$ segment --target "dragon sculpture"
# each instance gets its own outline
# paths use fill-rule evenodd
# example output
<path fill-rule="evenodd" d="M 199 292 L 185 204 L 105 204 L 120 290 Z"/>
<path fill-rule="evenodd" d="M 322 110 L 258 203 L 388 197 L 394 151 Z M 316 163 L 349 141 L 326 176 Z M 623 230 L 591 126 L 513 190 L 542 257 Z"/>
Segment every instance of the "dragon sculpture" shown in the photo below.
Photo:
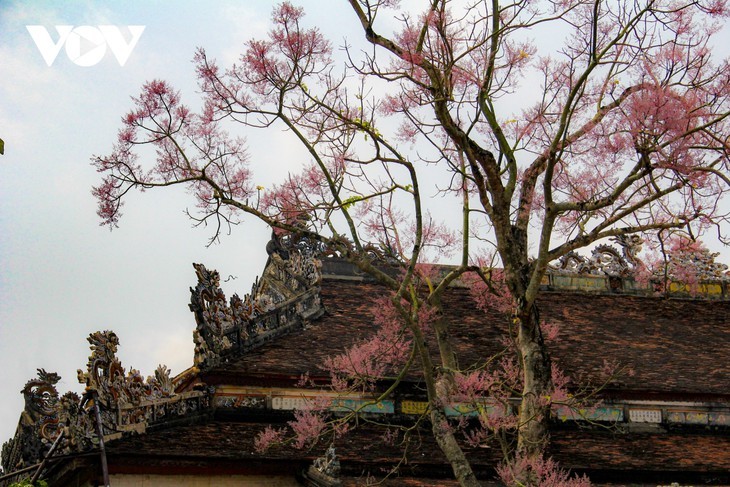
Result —
<path fill-rule="evenodd" d="M 619 246 L 621 250 L 609 244 L 600 244 L 593 249 L 589 258 L 572 251 L 560 258 L 556 266 L 552 266 L 552 269 L 561 272 L 573 274 L 605 275 L 619 277 L 625 277 L 631 275 L 641 264 L 637 256 L 642 246 L 642 239 L 637 235 L 621 235 L 610 239 Z"/>

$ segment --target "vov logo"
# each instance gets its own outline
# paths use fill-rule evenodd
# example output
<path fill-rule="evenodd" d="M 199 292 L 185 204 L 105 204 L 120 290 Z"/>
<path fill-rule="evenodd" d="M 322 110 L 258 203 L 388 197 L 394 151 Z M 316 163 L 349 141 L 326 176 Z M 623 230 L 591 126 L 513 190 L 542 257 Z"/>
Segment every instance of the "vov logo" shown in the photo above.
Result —
<path fill-rule="evenodd" d="M 120 66 L 124 66 L 130 55 L 143 33 L 145 26 L 126 26 L 131 34 L 131 38 L 128 42 L 119 27 L 110 25 L 90 26 L 83 26 L 57 25 L 55 29 L 58 37 L 55 41 L 44 26 L 36 25 L 27 25 L 27 29 L 34 41 L 47 65 L 51 66 L 64 46 L 67 57 L 78 66 L 88 67 L 96 65 L 105 57 L 108 47 L 116 58 Z"/>

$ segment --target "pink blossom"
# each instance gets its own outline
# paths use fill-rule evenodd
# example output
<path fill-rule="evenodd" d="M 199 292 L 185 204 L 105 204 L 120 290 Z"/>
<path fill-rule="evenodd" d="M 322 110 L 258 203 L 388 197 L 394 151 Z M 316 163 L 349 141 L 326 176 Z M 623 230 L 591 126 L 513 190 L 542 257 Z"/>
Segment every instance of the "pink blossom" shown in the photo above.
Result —
<path fill-rule="evenodd" d="M 590 487 L 591 481 L 585 476 L 579 477 L 571 476 L 569 472 L 560 468 L 557 463 L 550 458 L 545 459 L 541 456 L 520 456 L 510 461 L 504 462 L 498 466 L 497 472 L 504 485 L 527 485 L 537 487 Z"/>
<path fill-rule="evenodd" d="M 545 322 L 540 324 L 541 330 L 543 334 L 546 341 L 551 342 L 555 342 L 559 335 L 559 325 L 555 323 Z"/>
<path fill-rule="evenodd" d="M 453 399 L 454 401 L 465 402 L 469 403 L 478 401 L 488 396 L 491 391 L 499 382 L 499 378 L 496 374 L 491 374 L 483 370 L 478 370 L 465 374 L 459 373 L 454 376 L 456 390 Z"/>
<path fill-rule="evenodd" d="M 705 4 L 700 4 L 700 7 L 707 13 L 712 16 L 717 17 L 722 17 L 727 18 L 730 14 L 730 9 L 728 9 L 728 4 L 727 0 L 711 0 Z"/>
<path fill-rule="evenodd" d="M 554 404 L 566 404 L 573 398 L 568 389 L 568 388 L 571 383 L 570 377 L 566 376 L 557 363 L 553 363 L 551 370 L 551 389 L 546 397 L 542 398 L 545 405 Z"/>
<path fill-rule="evenodd" d="M 381 436 L 382 441 L 387 445 L 395 445 L 399 438 L 399 431 L 394 428 L 387 428 Z"/>
<path fill-rule="evenodd" d="M 97 199 L 98 203 L 97 213 L 101 220 L 101 225 L 108 225 L 111 227 L 117 227 L 121 214 L 120 209 L 123 203 L 119 198 L 119 183 L 110 177 L 106 177 L 99 186 L 93 187 L 92 192 L 93 196 Z"/>
<path fill-rule="evenodd" d="M 325 65 L 330 63 L 329 57 L 331 52 L 330 45 L 316 28 L 303 30 L 300 23 L 304 15 L 303 9 L 284 2 L 274 9 L 272 16 L 274 27 L 270 30 L 268 40 L 252 40 L 248 42 L 246 51 L 241 57 L 241 64 L 231 70 L 232 79 L 242 82 L 265 102 L 275 102 L 275 93 L 279 90 L 292 88 L 302 81 L 305 76 L 318 72 Z"/>
<path fill-rule="evenodd" d="M 304 9 L 301 7 L 295 7 L 289 2 L 282 2 L 272 13 L 272 21 L 278 25 L 285 25 L 297 22 L 303 18 L 304 14 Z"/>
<path fill-rule="evenodd" d="M 121 214 L 122 198 L 132 186 L 141 189 L 178 183 L 187 185 L 197 200 L 197 204 L 205 218 L 213 214 L 225 212 L 229 222 L 234 209 L 221 210 L 214 195 L 244 200 L 252 194 L 246 149 L 242 139 L 231 139 L 212 116 L 207 104 L 202 116 L 197 115 L 181 102 L 179 93 L 166 81 L 154 80 L 144 84 L 141 94 L 133 99 L 135 106 L 124 118 L 114 150 L 109 156 L 94 156 L 93 163 L 99 172 L 105 173 L 103 184 L 91 191 L 99 203 L 98 213 L 102 218 L 102 224 L 117 226 Z M 137 148 L 144 145 L 152 146 L 156 155 L 154 166 L 143 168 L 138 162 Z"/>
<path fill-rule="evenodd" d="M 296 410 L 294 413 L 295 419 L 288 423 L 295 435 L 294 440 L 294 444 L 295 448 L 301 449 L 307 446 L 311 446 L 316 443 L 326 426 L 322 413 L 309 410 Z"/>
<path fill-rule="evenodd" d="M 285 433 L 284 429 L 275 429 L 268 425 L 267 425 L 264 430 L 258 433 L 254 442 L 254 448 L 259 453 L 263 453 L 273 446 L 279 444 L 283 441 Z"/>
<path fill-rule="evenodd" d="M 378 299 L 372 309 L 375 323 L 378 327 L 374 335 L 370 338 L 354 345 L 342 354 L 334 357 L 329 357 L 325 362 L 325 368 L 330 371 L 334 385 L 338 386 L 342 391 L 351 380 L 354 385 L 367 388 L 371 388 L 374 382 L 385 377 L 387 373 L 392 373 L 398 370 L 404 363 L 410 349 L 410 340 L 407 335 L 401 318 L 389 298 L 383 297 Z"/>
<path fill-rule="evenodd" d="M 468 282 L 471 296 L 474 300 L 478 308 L 487 312 L 495 311 L 508 315 L 512 310 L 514 305 L 512 296 L 504 281 L 504 272 L 500 269 L 490 269 L 486 274 L 490 282 L 486 282 L 476 274 L 469 274 L 463 279 Z"/>

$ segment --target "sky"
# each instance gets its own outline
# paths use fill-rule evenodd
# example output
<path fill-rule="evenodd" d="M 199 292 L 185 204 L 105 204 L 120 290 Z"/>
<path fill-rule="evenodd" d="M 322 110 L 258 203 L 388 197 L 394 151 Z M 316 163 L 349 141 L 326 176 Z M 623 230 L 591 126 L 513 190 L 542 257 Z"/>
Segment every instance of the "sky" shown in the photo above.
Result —
<path fill-rule="evenodd" d="M 24 401 L 19 391 L 40 367 L 60 374 L 59 393 L 82 390 L 76 379 L 76 369 L 85 369 L 89 350 L 86 336 L 97 330 L 114 330 L 120 341 L 118 355 L 124 367 L 138 369 L 144 376 L 152 374 L 158 364 L 166 364 L 175 375 L 192 365 L 194 317 L 188 308 L 190 286 L 197 284 L 192 262 L 200 262 L 221 272 L 225 294 L 246 293 L 266 261 L 265 245 L 271 232 L 251 218 L 215 245 L 207 246 L 212 230 L 193 227 L 183 211 L 193 202 L 185 190 L 150 191 L 127 198 L 121 226 L 112 232 L 100 225 L 90 188 L 100 180 L 89 159 L 94 155 L 109 154 L 123 115 L 132 107 L 130 97 L 137 94 L 145 80 L 167 79 L 181 90 L 183 101 L 195 107 L 197 86 L 191 61 L 196 47 L 201 46 L 224 66 L 234 62 L 248 39 L 266 35 L 273 1 L 80 1 L 0 1 L 0 136 L 5 142 L 5 154 L 0 156 L 0 409 L 0 444 L 13 436 Z M 285 133 L 273 129 L 263 137 L 249 137 L 257 183 L 265 187 L 297 167 L 305 157 L 288 142 Z M 27 26 L 43 26 L 53 42 L 59 39 L 56 25 L 72 26 L 87 37 L 102 36 L 98 26 L 116 27 L 127 42 L 133 33 L 126 26 L 145 27 L 122 66 L 107 41 L 89 45 L 71 33 L 49 67 Z M 344 6 L 342 0 L 294 0 L 307 8 L 307 20 L 317 25 L 336 48 L 346 39 L 357 46 L 359 27 L 349 10 L 338 16 L 333 13 Z"/>
<path fill-rule="evenodd" d="M 197 261 L 221 272 L 225 294 L 246 294 L 265 263 L 269 230 L 252 220 L 209 248 L 210 229 L 193 228 L 184 211 L 192 202 L 185 190 L 137 193 L 128 200 L 120 227 L 112 232 L 100 225 L 90 188 L 100 180 L 90 161 L 92 154 L 109 154 L 123 115 L 132 107 L 130 96 L 136 95 L 145 81 L 156 78 L 170 80 L 181 92 L 183 101 L 195 106 L 197 85 L 191 60 L 198 45 L 226 66 L 235 60 L 247 39 L 264 36 L 270 25 L 271 1 L 92 1 L 0 1 L 0 136 L 5 142 L 5 154 L 0 157 L 0 409 L 0 444 L 13 436 L 24 403 L 20 391 L 39 367 L 60 374 L 59 393 L 82 390 L 76 379 L 76 369 L 85 369 L 89 351 L 86 337 L 93 331 L 111 329 L 120 337 L 119 357 L 124 368 L 135 367 L 145 376 L 152 374 L 159 363 L 169 366 L 175 375 L 192 365 L 194 318 L 187 305 L 196 279 L 192 263 Z M 29 31 L 27 25 L 42 25 L 55 43 L 59 38 L 55 25 L 88 26 L 74 32 L 98 37 L 97 25 L 117 26 L 126 42 L 132 38 L 127 26 L 145 26 L 123 67 L 109 46 L 80 43 L 72 32 L 49 67 Z M 253 150 L 259 149 L 255 169 L 263 186 L 282 177 L 302 159 L 286 142 L 283 132 L 268 132 L 266 139 L 248 138 Z M 304 1 L 309 17 L 337 46 L 355 25 L 351 16 L 332 22 L 331 11 L 337 0 Z"/>

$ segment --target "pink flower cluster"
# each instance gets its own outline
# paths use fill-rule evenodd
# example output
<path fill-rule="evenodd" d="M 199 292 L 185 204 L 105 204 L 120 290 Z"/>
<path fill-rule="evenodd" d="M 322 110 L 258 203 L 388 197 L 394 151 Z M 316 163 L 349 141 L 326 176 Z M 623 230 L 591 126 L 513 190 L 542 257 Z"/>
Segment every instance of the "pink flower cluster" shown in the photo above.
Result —
<path fill-rule="evenodd" d="M 333 387 L 338 390 L 346 390 L 352 387 L 357 388 L 372 389 L 374 382 L 398 371 L 404 364 L 410 350 L 411 341 L 402 319 L 389 297 L 380 297 L 376 302 L 372 309 L 375 324 L 378 328 L 372 337 L 352 346 L 341 355 L 330 357 L 326 360 L 324 366 L 331 374 Z"/>
<path fill-rule="evenodd" d="M 517 456 L 517 458 L 503 463 L 497 468 L 497 472 L 502 482 L 506 485 L 512 486 L 517 485 L 539 487 L 590 487 L 592 482 L 585 476 L 579 477 L 573 476 L 567 471 L 561 468 L 554 460 L 540 456 Z"/>

